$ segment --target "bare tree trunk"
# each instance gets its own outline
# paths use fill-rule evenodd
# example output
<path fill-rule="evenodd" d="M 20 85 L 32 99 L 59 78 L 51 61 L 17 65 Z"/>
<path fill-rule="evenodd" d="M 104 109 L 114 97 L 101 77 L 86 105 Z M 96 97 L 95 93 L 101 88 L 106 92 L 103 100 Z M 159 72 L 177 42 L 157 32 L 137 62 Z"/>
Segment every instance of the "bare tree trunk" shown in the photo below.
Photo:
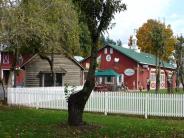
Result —
<path fill-rule="evenodd" d="M 182 88 L 184 92 L 184 77 L 183 79 L 184 76 L 182 72 L 180 76 L 181 83 L 183 88 Z"/>
<path fill-rule="evenodd" d="M 180 81 L 179 77 L 180 79 L 179 74 L 180 70 L 179 72 L 179 65 L 180 67 L 179 61 L 176 61 L 177 66 L 176 69 L 176 93 L 179 89 Z"/>
<path fill-rule="evenodd" d="M 68 100 L 68 121 L 69 125 L 74 126 L 78 126 L 83 124 L 83 113 L 85 105 L 95 85 L 95 72 L 97 64 L 96 63 L 97 53 L 98 37 L 94 37 L 96 38 L 93 40 L 91 53 L 90 62 L 90 66 L 86 80 L 86 81 L 82 90 L 77 93 L 71 94 Z"/>
<path fill-rule="evenodd" d="M 157 94 L 159 89 L 160 83 L 160 77 L 159 79 L 160 75 L 160 63 L 157 63 L 161 61 L 158 59 L 158 50 L 156 53 L 156 87 L 155 91 Z M 159 65 L 158 66 L 158 64 L 159 64 Z"/>
<path fill-rule="evenodd" d="M 176 72 L 177 73 L 176 78 L 176 92 L 178 92 L 180 83 L 179 79 L 179 75 L 178 74 L 180 73 Z"/>
<path fill-rule="evenodd" d="M 51 57 L 51 62 L 50 66 L 52 79 L 52 86 L 53 86 L 57 85 L 55 84 L 56 82 L 55 78 L 56 80 L 55 76 L 54 69 L 54 54 L 52 50 Z"/>
<path fill-rule="evenodd" d="M 171 78 L 170 83 L 171 81 L 171 85 L 170 92 L 173 93 L 174 92 L 173 88 L 174 78 L 175 73 L 173 71 Z"/>
<path fill-rule="evenodd" d="M 167 88 L 167 92 L 169 93 L 173 92 L 173 78 L 175 73 L 174 74 L 174 71 L 172 75 L 170 79 L 166 71 L 165 66 L 163 61 L 162 60 L 162 64 L 164 71 L 164 72 L 166 76 Z M 172 83 L 170 83 L 171 81 Z"/>

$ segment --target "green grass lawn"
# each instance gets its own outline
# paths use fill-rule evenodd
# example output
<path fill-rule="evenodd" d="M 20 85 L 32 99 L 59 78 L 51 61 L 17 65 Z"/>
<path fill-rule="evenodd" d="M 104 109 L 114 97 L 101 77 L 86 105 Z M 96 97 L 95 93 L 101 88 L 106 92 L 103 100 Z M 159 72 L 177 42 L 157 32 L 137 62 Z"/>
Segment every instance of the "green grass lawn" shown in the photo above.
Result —
<path fill-rule="evenodd" d="M 117 138 L 121 137 L 132 138 L 147 138 L 151 137 L 156 138 L 184 138 L 184 120 L 175 119 L 175 120 L 171 119 L 157 118 L 151 119 L 147 119 L 136 117 L 131 117 L 120 115 L 111 115 L 105 116 L 101 114 L 97 114 L 87 113 L 84 114 L 84 119 L 88 125 L 78 128 L 74 127 L 70 127 L 66 124 L 67 120 L 67 112 L 63 111 L 53 110 L 41 110 L 20 108 L 0 106 L 0 138 L 49 138 L 47 137 L 56 138 L 74 138 L 78 137 L 87 138 Z"/>

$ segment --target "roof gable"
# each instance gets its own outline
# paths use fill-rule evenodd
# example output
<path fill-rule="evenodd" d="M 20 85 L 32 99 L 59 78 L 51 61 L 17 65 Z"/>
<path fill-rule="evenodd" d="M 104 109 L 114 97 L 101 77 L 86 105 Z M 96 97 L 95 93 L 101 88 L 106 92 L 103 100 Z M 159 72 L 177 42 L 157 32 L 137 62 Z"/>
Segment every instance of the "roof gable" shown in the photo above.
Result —
<path fill-rule="evenodd" d="M 26 66 L 28 64 L 39 55 L 37 54 L 34 55 L 30 58 L 24 63 L 21 65 L 21 67 Z M 83 66 L 79 64 L 79 62 L 73 58 L 72 57 L 68 57 L 64 56 L 67 58 L 71 60 L 72 61 L 74 61 L 72 62 L 79 66 L 82 70 L 85 70 Z"/>

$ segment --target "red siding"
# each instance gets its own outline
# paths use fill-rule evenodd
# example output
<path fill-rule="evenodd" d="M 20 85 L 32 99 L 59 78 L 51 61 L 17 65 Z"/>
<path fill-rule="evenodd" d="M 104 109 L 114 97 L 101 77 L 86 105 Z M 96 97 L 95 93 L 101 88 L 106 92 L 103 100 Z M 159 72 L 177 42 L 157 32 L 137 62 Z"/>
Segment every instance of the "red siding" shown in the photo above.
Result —
<path fill-rule="evenodd" d="M 5 70 L 11 70 L 13 62 L 15 59 L 15 57 L 11 54 L 6 52 L 2 52 L 1 55 L 1 67 L 2 71 Z M 20 70 L 18 76 L 17 74 L 17 79 L 16 81 L 17 85 L 22 85 L 24 81 L 25 73 L 25 71 L 24 70 Z M 25 55 L 24 57 L 23 55 L 23 59 L 22 63 L 28 60 L 31 56 L 29 55 Z M 16 66 L 19 67 L 19 65 Z"/>
<path fill-rule="evenodd" d="M 123 55 L 119 52 L 113 49 L 113 54 L 110 54 L 110 49 L 111 48 L 107 48 L 107 54 L 104 54 L 104 49 L 102 49 L 98 52 L 98 56 L 102 55 L 101 56 L 101 63 L 98 69 L 104 70 L 107 69 L 112 69 L 116 71 L 116 72 L 120 74 L 124 74 L 125 69 L 126 69 L 130 68 L 135 70 L 135 74 L 132 76 L 128 76 L 124 75 L 124 80 L 126 84 L 127 84 L 129 89 L 133 89 L 133 82 L 135 82 L 135 89 L 137 86 L 137 70 L 136 72 L 137 67 L 137 63 L 133 60 L 124 55 Z M 85 60 L 81 63 L 84 67 L 86 67 L 86 63 L 89 63 L 89 58 Z M 106 55 L 108 55 L 109 53 L 111 56 L 111 61 L 107 62 L 106 59 Z M 114 58 L 119 58 L 119 62 L 117 63 L 114 62 Z"/>
<path fill-rule="evenodd" d="M 21 86 L 23 85 L 25 76 L 25 71 L 23 70 L 21 70 L 17 76 L 16 85 Z"/>
<path fill-rule="evenodd" d="M 127 85 L 129 89 L 138 89 L 138 83 L 139 81 L 145 90 L 146 88 L 147 78 L 150 78 L 150 72 L 151 68 L 155 68 L 150 66 L 148 67 L 150 68 L 143 68 L 143 66 L 137 63 L 137 62 L 126 56 L 117 51 L 118 50 L 113 49 L 113 54 L 110 54 L 110 47 L 106 47 L 98 51 L 98 56 L 102 55 L 101 56 L 101 63 L 99 67 L 98 65 L 98 69 L 102 70 L 111 69 L 115 70 L 116 72 L 120 74 L 124 74 L 124 81 Z M 124 73 L 125 70 L 129 68 L 135 70 L 135 74 L 132 76 L 126 76 Z M 87 58 L 86 60 L 82 61 L 81 65 L 82 64 L 86 69 L 86 63 L 89 63 L 89 59 L 91 58 Z M 106 61 L 106 57 L 108 54 L 111 55 L 111 59 L 108 63 L 108 61 Z M 119 62 L 117 63 L 114 62 L 114 58 L 119 58 Z M 104 50 L 106 48 L 107 48 L 107 52 L 105 55 Z M 134 85 L 135 83 L 135 87 Z"/>

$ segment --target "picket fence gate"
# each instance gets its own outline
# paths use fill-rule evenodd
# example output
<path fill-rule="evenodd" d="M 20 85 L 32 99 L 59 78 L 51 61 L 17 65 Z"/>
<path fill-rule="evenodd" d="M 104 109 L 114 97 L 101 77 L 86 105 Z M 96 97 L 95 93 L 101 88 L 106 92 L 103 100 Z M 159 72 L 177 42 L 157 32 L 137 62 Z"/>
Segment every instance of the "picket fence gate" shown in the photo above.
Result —
<path fill-rule="evenodd" d="M 184 94 L 157 94 L 133 92 L 129 93 L 121 92 L 95 92 L 93 91 L 90 96 L 85 107 L 85 111 L 94 112 L 103 112 L 106 116 L 108 112 L 109 113 L 131 114 L 138 115 L 144 115 L 146 119 L 149 116 L 159 116 L 180 117 L 184 117 Z M 64 92 L 64 87 L 40 87 L 38 88 L 8 88 L 7 96 L 9 105 L 14 105 L 32 107 L 38 108 L 57 109 L 63 109 L 67 110 L 68 106 L 66 100 L 66 96 Z M 78 91 L 83 88 L 80 86 L 75 88 L 75 91 Z M 69 93 L 71 93 L 72 89 L 70 86 Z"/>

